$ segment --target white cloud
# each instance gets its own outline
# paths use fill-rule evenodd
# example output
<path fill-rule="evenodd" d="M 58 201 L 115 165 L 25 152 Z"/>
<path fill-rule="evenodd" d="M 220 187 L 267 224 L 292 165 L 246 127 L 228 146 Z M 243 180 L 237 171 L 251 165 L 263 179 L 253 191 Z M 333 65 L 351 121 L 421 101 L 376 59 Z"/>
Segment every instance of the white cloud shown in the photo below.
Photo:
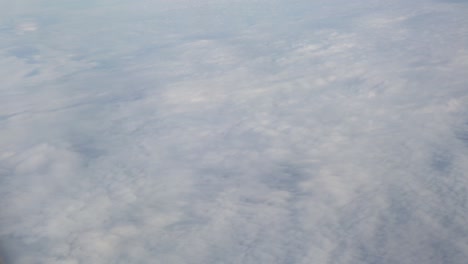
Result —
<path fill-rule="evenodd" d="M 71 6 L 72 2 L 26 5 L 32 1 L 22 1 L 13 12 L 32 24 L 0 21 L 1 56 L 0 121 L 0 254 L 10 263 L 402 263 L 463 263 L 467 256 L 466 172 L 468 167 L 466 114 L 468 110 L 465 13 L 467 9 L 462 4 L 391 1 L 382 9 L 380 2 L 351 3 L 338 0 L 309 3 L 305 1 L 285 2 L 203 1 L 196 4 L 185 1 L 145 1 L 141 3 L 98 1 Z"/>
<path fill-rule="evenodd" d="M 24 34 L 28 32 L 32 32 L 37 30 L 38 29 L 38 25 L 34 22 L 22 22 L 15 26 L 18 35 L 19 34 Z"/>

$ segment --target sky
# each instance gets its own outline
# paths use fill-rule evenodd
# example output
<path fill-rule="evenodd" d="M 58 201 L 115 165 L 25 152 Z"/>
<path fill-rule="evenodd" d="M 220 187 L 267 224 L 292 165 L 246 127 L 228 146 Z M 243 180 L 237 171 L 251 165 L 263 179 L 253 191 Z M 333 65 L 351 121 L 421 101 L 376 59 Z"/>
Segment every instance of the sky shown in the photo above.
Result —
<path fill-rule="evenodd" d="M 175 264 L 286 264 L 467 263 L 468 247 L 468 0 L 368 0 L 356 1 L 334 0 L 171 0 L 62 0 L 0 0 L 0 258 L 6 264 L 148 263 Z"/>

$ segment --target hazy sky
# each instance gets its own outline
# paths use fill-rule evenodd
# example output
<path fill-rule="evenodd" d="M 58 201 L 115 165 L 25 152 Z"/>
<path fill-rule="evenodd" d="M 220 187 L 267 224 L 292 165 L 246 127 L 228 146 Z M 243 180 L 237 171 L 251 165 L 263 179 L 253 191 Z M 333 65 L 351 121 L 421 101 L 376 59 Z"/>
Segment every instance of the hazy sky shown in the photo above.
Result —
<path fill-rule="evenodd" d="M 395 264 L 464 264 L 468 258 L 468 1 L 394 0 L 288 0 L 134 0 L 0 0 L 0 256 L 7 264 L 136 263 L 187 264 Z"/>

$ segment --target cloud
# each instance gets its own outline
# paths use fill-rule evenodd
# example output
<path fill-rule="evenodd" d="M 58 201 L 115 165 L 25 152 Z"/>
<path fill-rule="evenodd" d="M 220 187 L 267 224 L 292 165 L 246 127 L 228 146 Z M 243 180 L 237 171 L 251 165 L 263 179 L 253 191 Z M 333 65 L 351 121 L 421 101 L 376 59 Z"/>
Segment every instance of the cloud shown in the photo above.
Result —
<path fill-rule="evenodd" d="M 16 12 L 24 13 L 41 28 L 23 25 L 23 34 L 17 34 L 17 25 L 0 32 L 5 44 L 0 49 L 0 74 L 4 84 L 0 89 L 0 240 L 0 252 L 8 263 L 453 263 L 464 263 L 467 256 L 466 229 L 467 143 L 466 43 L 465 14 L 461 6 L 448 3 L 427 4 L 392 1 L 384 8 L 372 1 L 354 3 L 338 1 L 324 2 L 207 1 L 196 4 L 186 2 L 145 1 L 140 4 L 101 2 L 97 4 L 82 3 L 79 17 L 67 3 L 26 7 L 27 0 Z"/>
<path fill-rule="evenodd" d="M 24 34 L 28 32 L 32 32 L 37 30 L 38 28 L 37 24 L 33 22 L 24 22 L 17 25 L 16 24 L 16 28 L 17 34 Z"/>

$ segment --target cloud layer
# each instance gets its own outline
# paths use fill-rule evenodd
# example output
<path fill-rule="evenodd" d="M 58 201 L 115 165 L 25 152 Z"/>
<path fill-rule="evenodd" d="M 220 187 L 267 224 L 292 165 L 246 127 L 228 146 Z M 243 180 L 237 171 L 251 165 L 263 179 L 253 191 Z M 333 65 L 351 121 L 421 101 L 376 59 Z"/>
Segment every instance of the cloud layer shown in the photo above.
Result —
<path fill-rule="evenodd" d="M 468 173 L 468 49 L 468 6 L 461 1 L 363 1 L 354 4 L 348 1 L 194 1 L 82 1 L 21 1 L 15 4 L 5 3 L 10 12 L 0 11 L 0 78 L 0 254 L 7 263 L 403 263 L 464 263 L 468 257 Z"/>

